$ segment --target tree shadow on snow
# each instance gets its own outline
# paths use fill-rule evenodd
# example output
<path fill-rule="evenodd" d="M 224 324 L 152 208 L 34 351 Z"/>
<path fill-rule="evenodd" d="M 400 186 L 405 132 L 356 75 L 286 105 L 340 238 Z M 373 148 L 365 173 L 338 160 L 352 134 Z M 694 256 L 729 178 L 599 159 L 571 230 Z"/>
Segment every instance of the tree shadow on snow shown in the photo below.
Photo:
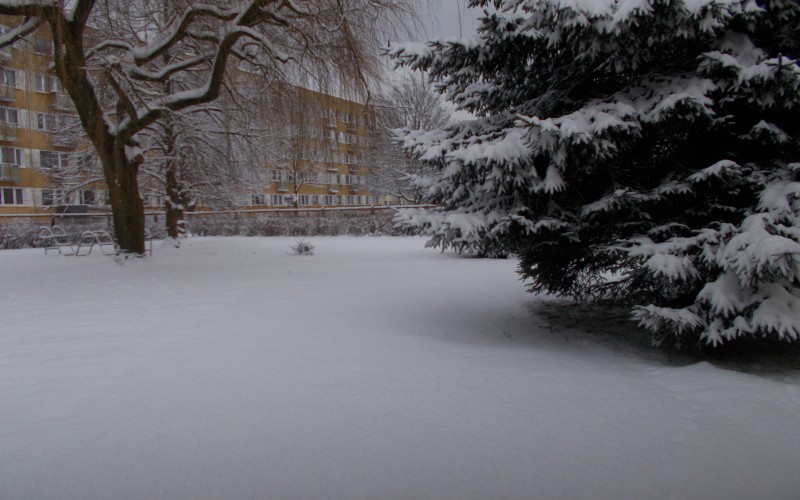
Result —
<path fill-rule="evenodd" d="M 614 307 L 577 303 L 572 301 L 547 297 L 538 297 L 529 303 L 529 310 L 533 316 L 546 321 L 542 326 L 555 335 L 571 340 L 595 343 L 614 350 L 628 353 L 653 361 L 657 361 L 676 366 L 684 366 L 704 361 L 709 362 L 720 368 L 747 373 L 764 374 L 794 372 L 800 370 L 800 343 L 790 344 L 753 339 L 745 339 L 719 347 L 699 346 L 679 349 L 672 345 L 653 346 L 650 332 L 638 326 L 630 317 L 630 308 Z"/>

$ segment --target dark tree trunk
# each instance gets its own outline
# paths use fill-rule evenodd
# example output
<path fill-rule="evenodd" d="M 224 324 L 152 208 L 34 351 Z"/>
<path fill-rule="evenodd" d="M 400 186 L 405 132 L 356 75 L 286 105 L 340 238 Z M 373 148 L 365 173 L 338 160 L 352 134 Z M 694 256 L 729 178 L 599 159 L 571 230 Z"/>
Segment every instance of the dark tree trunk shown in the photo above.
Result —
<path fill-rule="evenodd" d="M 114 164 L 109 166 L 104 165 L 109 192 L 113 216 L 115 236 L 121 253 L 144 255 L 145 248 L 144 239 L 145 220 L 144 207 L 139 192 L 137 179 L 138 165 L 125 159 L 123 155 L 119 155 L 112 160 Z"/>
<path fill-rule="evenodd" d="M 163 133 L 164 151 L 166 160 L 165 171 L 165 200 L 166 232 L 168 237 L 177 240 L 181 234 L 181 228 L 180 224 L 183 219 L 184 205 L 184 195 L 181 182 L 178 162 L 176 158 L 176 137 L 172 115 L 166 115 L 164 119 Z M 172 91 L 172 82 L 168 78 L 163 85 L 165 94 L 169 95 Z M 170 12 L 169 5 L 165 2 L 162 6 L 165 18 L 169 18 Z M 165 64 L 169 64 L 169 52 L 164 52 L 163 60 Z"/>
<path fill-rule="evenodd" d="M 165 199 L 166 231 L 168 237 L 176 240 L 182 234 L 181 221 L 183 220 L 186 198 L 181 180 L 180 167 L 176 157 L 176 140 L 173 120 L 168 115 L 165 119 L 163 130 L 164 154 L 166 158 L 165 171 Z M 169 84 L 165 87 L 169 90 Z"/>
<path fill-rule="evenodd" d="M 184 217 L 184 198 L 175 160 L 168 160 L 165 175 L 165 183 L 166 197 L 165 202 L 166 228 L 167 236 L 174 239 L 179 238 L 182 234 L 183 230 L 181 224 Z"/>

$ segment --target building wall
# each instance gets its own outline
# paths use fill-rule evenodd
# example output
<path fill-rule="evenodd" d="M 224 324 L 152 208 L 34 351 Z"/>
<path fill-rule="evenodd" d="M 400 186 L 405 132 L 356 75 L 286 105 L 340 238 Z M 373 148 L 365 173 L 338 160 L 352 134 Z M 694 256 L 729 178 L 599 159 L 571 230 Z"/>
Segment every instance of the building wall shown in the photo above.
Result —
<path fill-rule="evenodd" d="M 55 129 L 62 129 L 71 123 L 78 123 L 69 97 L 63 92 L 58 81 L 48 69 L 52 61 L 49 34 L 45 29 L 36 35 L 0 51 L 0 214 L 41 213 L 48 211 L 49 188 L 52 182 L 52 161 L 41 161 L 45 155 L 60 157 L 59 161 L 63 161 L 79 146 L 62 131 L 56 134 Z M 78 192 L 72 197 L 74 202 L 80 202 L 83 197 L 88 201 L 98 197 Z M 0 15 L 0 30 L 14 23 Z M 97 192 L 98 186 L 88 185 L 83 191 Z"/>
<path fill-rule="evenodd" d="M 49 213 L 57 211 L 67 205 L 79 205 L 86 210 L 107 210 L 103 183 L 89 184 L 70 194 L 54 190 L 53 169 L 47 166 L 60 161 L 75 161 L 76 151 L 88 148 L 85 141 L 69 141 L 68 134 L 54 133 L 47 129 L 62 129 L 65 122 L 77 124 L 77 119 L 68 96 L 62 92 L 58 81 L 48 69 L 51 62 L 50 35 L 44 30 L 0 52 L 0 193 L 0 215 Z M 251 209 L 267 206 L 335 206 L 384 204 L 388 200 L 368 190 L 361 181 L 370 173 L 364 158 L 364 150 L 369 147 L 373 112 L 363 104 L 297 87 L 295 92 L 305 111 L 301 118 L 313 132 L 302 141 L 308 151 L 322 151 L 319 158 L 294 158 L 298 164 L 312 165 L 316 171 L 313 179 L 292 180 L 284 162 L 274 160 L 263 167 L 268 170 L 266 185 L 254 186 L 248 199 L 241 200 L 242 208 Z M 163 196 L 147 196 L 144 201 L 149 209 L 159 209 Z M 11 20 L 0 15 L 0 29 L 13 25 Z"/>
<path fill-rule="evenodd" d="M 365 180 L 371 171 L 365 155 L 372 144 L 375 116 L 371 108 L 362 104 L 306 89 L 297 89 L 297 99 L 303 103 L 301 116 L 292 119 L 303 121 L 306 134 L 300 151 L 294 152 L 294 158 L 287 158 L 284 163 L 298 162 L 300 172 L 313 172 L 310 176 L 300 179 L 292 178 L 292 168 L 285 165 L 268 164 L 270 182 L 263 193 L 265 197 L 259 197 L 260 192 L 254 192 L 250 206 L 332 206 L 379 205 L 385 202 L 384 197 L 370 191 L 366 186 Z"/>

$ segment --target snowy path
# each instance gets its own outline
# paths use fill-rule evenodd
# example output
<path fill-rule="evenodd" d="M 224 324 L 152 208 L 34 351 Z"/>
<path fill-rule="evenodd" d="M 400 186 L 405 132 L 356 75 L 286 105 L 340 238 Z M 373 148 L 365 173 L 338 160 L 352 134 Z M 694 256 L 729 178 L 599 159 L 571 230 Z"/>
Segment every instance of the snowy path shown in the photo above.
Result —
<path fill-rule="evenodd" d="M 189 239 L 180 251 L 156 248 L 155 257 L 119 266 L 108 257 L 45 257 L 40 249 L 0 252 L 0 421 L 0 498 L 642 498 L 795 498 L 800 484 L 800 378 L 780 380 L 722 370 L 706 363 L 679 368 L 543 327 L 546 322 L 528 312 L 532 298 L 518 281 L 513 261 L 467 259 L 423 249 L 420 238 L 316 238 L 314 257 L 288 255 L 294 238 Z"/>

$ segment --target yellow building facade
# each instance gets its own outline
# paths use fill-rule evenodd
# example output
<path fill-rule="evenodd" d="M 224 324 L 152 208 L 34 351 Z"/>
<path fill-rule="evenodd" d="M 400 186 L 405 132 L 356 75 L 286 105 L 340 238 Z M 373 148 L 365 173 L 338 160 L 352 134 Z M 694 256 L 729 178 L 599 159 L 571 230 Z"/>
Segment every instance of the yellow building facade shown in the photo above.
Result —
<path fill-rule="evenodd" d="M 55 132 L 78 122 L 70 98 L 63 91 L 59 82 L 48 69 L 52 59 L 52 46 L 49 38 L 34 36 L 17 43 L 14 47 L 0 50 L 0 215 L 43 213 L 56 203 L 56 195 L 51 188 L 53 171 L 64 165 L 77 144 L 65 134 Z M 96 188 L 92 187 L 63 196 L 65 204 L 83 204 L 90 206 L 97 204 Z M 3 24 L 0 17 L 0 30 L 8 29 Z"/>
<path fill-rule="evenodd" d="M 289 112 L 286 118 L 290 121 L 288 141 L 296 140 L 296 147 L 282 148 L 289 153 L 283 158 L 270 159 L 267 164 L 269 181 L 264 192 L 254 192 L 250 202 L 250 207 L 267 206 L 278 207 L 341 206 L 378 205 L 385 203 L 384 197 L 370 190 L 368 181 L 372 168 L 369 161 L 369 152 L 373 146 L 375 131 L 375 116 L 371 108 L 359 103 L 306 89 L 295 88 L 293 94 L 298 110 Z"/>
<path fill-rule="evenodd" d="M 52 41 L 43 31 L 0 51 L 0 222 L 14 216 L 45 215 L 66 212 L 80 213 L 103 212 L 108 210 L 103 182 L 87 183 L 67 191 L 57 189 L 56 173 L 81 155 L 74 154 L 77 149 L 86 148 L 88 143 L 73 134 L 63 134 L 65 128 L 79 129 L 78 120 L 69 96 L 64 93 L 59 81 L 49 69 L 52 62 Z M 285 118 L 296 125 L 295 148 L 284 148 L 282 153 L 268 159 L 264 165 L 266 181 L 253 185 L 250 195 L 241 199 L 238 208 L 249 210 L 265 208 L 342 207 L 386 204 L 389 200 L 369 189 L 367 180 L 371 170 L 367 158 L 375 128 L 374 113 L 364 104 L 301 88 L 292 88 L 296 109 L 285 114 Z M 159 210 L 164 197 L 150 194 L 143 200 L 149 210 Z M 0 15 L 0 30 L 7 30 L 12 23 Z"/>

